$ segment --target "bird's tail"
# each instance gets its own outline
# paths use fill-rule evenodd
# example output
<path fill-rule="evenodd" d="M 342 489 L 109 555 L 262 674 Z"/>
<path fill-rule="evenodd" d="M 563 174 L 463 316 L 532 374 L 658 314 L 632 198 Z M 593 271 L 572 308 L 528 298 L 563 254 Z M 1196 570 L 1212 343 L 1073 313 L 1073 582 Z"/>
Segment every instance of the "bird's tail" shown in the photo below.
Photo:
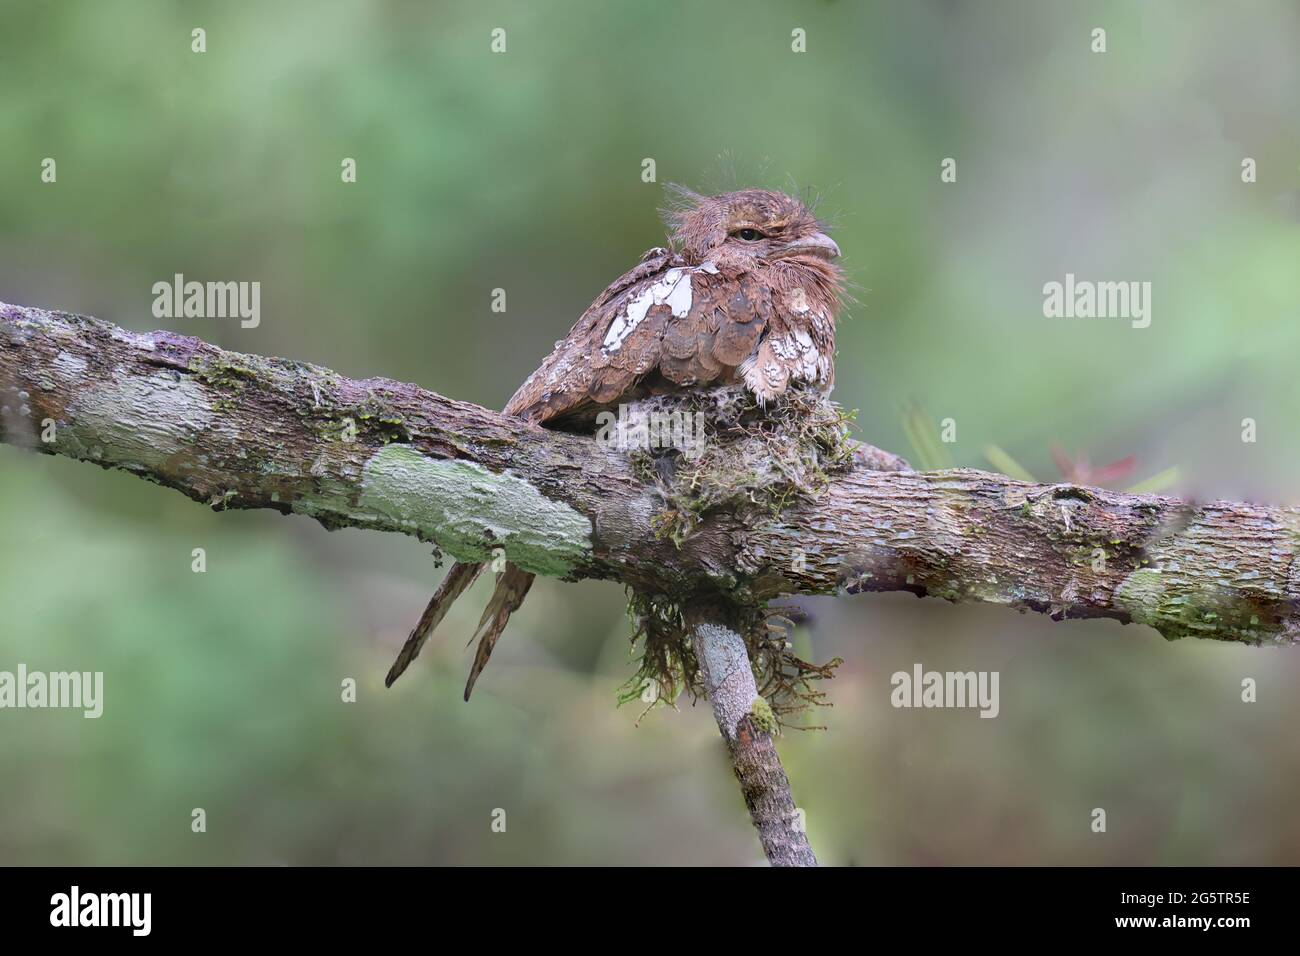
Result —
<path fill-rule="evenodd" d="M 471 644 L 477 636 L 479 642 L 464 693 L 464 700 L 468 701 L 475 685 L 511 615 L 522 603 L 535 578 L 534 574 L 523 571 L 511 563 L 507 563 L 504 571 L 498 575 L 493 594 L 487 605 L 474 635 L 469 639 Z"/>
<path fill-rule="evenodd" d="M 453 603 L 477 578 L 483 567 L 483 563 L 467 563 L 457 562 L 452 567 L 433 596 L 424 612 L 410 634 L 385 678 L 385 687 L 390 687 L 418 655 L 430 634 L 442 620 Z"/>
<path fill-rule="evenodd" d="M 496 586 L 470 643 L 478 637 L 478 645 L 463 699 L 468 701 L 475 685 L 511 615 L 522 604 L 535 576 L 508 562 L 504 571 L 497 576 Z M 428 637 L 441 621 L 452 604 L 477 578 L 483 567 L 482 563 L 466 563 L 456 562 L 448 573 L 398 655 L 385 680 L 386 686 L 391 686 L 417 656 Z"/>

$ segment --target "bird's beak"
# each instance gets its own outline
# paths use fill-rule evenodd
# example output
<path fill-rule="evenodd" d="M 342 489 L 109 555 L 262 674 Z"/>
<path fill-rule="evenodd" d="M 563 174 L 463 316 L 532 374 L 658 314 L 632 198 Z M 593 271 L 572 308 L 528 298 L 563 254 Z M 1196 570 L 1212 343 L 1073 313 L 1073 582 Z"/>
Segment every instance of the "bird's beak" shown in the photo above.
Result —
<path fill-rule="evenodd" d="M 840 256 L 841 252 L 837 244 L 828 236 L 820 231 L 809 236 L 798 239 L 781 250 L 779 258 L 799 256 L 814 256 L 828 260 L 832 260 Z"/>

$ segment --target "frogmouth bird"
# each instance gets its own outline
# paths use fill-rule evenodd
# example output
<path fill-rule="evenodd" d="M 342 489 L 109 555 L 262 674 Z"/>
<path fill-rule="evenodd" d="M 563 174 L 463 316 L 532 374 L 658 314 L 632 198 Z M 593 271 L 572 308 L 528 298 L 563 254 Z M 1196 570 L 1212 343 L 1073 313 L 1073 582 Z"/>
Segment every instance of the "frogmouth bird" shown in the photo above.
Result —
<path fill-rule="evenodd" d="M 712 386 L 742 384 L 762 405 L 783 394 L 793 382 L 825 391 L 833 386 L 834 325 L 840 302 L 841 273 L 834 261 L 841 251 L 802 202 L 779 192 L 753 189 L 706 197 L 678 189 L 679 202 L 666 214 L 669 246 L 649 249 L 636 266 L 605 289 L 508 402 L 504 412 L 550 428 L 587 430 L 599 413 L 649 395 Z M 475 632 L 479 642 L 464 694 L 467 701 L 509 618 L 525 598 L 534 576 L 507 562 Z M 442 582 L 387 675 L 388 687 L 406 670 L 453 603 L 479 576 L 484 563 L 456 562 Z"/>

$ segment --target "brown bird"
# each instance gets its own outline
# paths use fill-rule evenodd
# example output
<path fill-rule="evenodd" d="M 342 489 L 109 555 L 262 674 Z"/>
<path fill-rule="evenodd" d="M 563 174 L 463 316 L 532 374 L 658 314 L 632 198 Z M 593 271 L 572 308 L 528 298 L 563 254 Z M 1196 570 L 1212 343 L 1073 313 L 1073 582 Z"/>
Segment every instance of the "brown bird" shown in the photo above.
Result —
<path fill-rule="evenodd" d="M 668 248 L 651 248 L 636 266 L 602 292 L 553 351 L 515 393 L 503 411 L 551 428 L 587 429 L 599 413 L 645 396 L 705 386 L 742 383 L 763 404 L 784 393 L 789 384 L 797 382 L 828 391 L 833 383 L 834 324 L 840 301 L 841 273 L 833 261 L 841 251 L 802 202 L 779 192 L 751 189 L 706 198 L 674 186 L 678 201 L 665 217 L 671 231 Z M 507 562 L 474 635 L 480 640 L 464 694 L 467 700 L 509 618 L 525 598 L 535 576 Z M 452 604 L 477 578 L 484 564 L 456 562 L 439 587 L 386 677 L 388 687 L 405 671 Z"/>

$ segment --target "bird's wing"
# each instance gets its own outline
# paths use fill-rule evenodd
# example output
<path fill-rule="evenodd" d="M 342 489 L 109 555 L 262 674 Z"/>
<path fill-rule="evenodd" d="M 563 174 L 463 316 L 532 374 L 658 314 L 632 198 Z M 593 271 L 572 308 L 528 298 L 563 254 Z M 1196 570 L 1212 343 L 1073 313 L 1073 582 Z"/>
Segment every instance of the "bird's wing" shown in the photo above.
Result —
<path fill-rule="evenodd" d="M 753 353 L 760 337 L 773 315 L 772 291 L 751 272 L 720 271 L 701 268 L 692 274 L 692 300 L 690 310 L 682 315 L 672 314 L 666 321 L 658 367 L 664 377 L 677 386 L 695 386 L 725 379 Z"/>
<path fill-rule="evenodd" d="M 640 264 L 604 291 L 507 404 L 505 411 L 539 423 L 617 401 L 647 375 L 657 370 L 670 382 L 682 386 L 705 385 L 729 374 L 752 353 L 772 313 L 772 294 L 752 273 L 718 269 L 710 264 L 692 267 L 666 250 L 650 250 Z"/>

